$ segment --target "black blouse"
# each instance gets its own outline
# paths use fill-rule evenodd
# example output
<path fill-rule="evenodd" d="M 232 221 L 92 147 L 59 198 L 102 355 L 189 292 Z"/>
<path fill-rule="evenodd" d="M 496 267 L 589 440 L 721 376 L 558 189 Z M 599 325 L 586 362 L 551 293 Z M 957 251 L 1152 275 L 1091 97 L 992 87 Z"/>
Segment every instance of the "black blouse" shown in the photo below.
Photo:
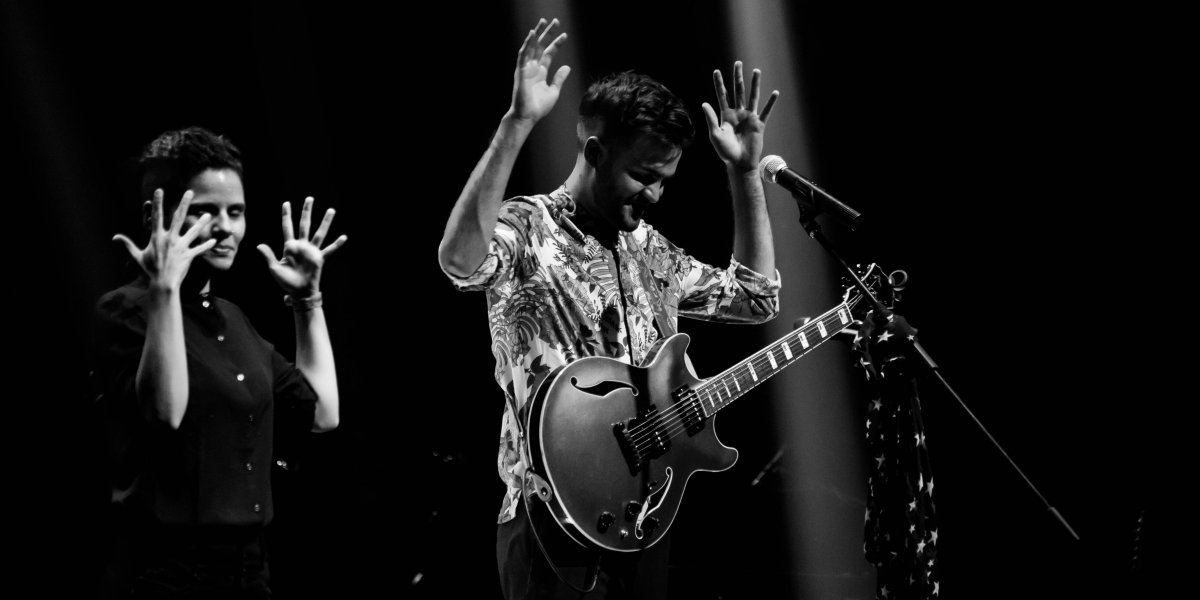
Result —
<path fill-rule="evenodd" d="M 273 518 L 271 471 L 278 437 L 300 435 L 313 427 L 316 394 L 301 372 L 256 332 L 243 312 L 233 303 L 211 295 L 196 295 L 182 300 L 189 383 L 188 407 L 178 430 L 148 416 L 136 399 L 135 379 L 144 344 L 148 295 L 144 279 L 105 294 L 98 303 L 97 355 L 95 377 L 100 392 L 99 401 L 110 423 L 109 441 L 115 472 L 114 500 L 133 503 L 163 525 L 266 525 Z"/>

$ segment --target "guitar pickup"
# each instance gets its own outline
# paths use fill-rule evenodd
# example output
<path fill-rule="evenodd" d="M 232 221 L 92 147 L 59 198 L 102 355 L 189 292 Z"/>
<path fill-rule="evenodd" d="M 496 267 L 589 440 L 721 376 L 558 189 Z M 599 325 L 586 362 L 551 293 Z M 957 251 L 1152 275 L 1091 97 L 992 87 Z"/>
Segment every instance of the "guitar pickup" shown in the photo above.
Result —
<path fill-rule="evenodd" d="M 706 418 L 703 409 L 695 391 L 688 386 L 683 386 L 673 392 L 676 410 L 685 426 L 688 435 L 693 436 L 705 428 Z"/>
<path fill-rule="evenodd" d="M 652 459 L 666 454 L 671 448 L 670 437 L 663 428 L 657 414 L 657 406 L 651 405 L 636 417 L 613 424 L 613 432 L 629 467 L 631 475 L 636 475 Z"/>

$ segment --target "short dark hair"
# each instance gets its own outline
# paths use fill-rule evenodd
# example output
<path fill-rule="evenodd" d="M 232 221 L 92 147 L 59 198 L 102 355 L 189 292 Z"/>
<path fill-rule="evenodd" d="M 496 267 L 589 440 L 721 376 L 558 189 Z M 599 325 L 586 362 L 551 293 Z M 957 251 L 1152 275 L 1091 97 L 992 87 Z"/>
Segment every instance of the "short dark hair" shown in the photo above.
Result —
<path fill-rule="evenodd" d="M 580 103 L 579 120 L 586 130 L 596 132 L 603 139 L 607 138 L 619 141 L 628 141 L 638 134 L 651 136 L 659 141 L 682 149 L 689 144 L 694 134 L 691 118 L 682 100 L 663 85 L 649 76 L 631 71 L 605 75 L 590 85 Z"/>
<path fill-rule="evenodd" d="M 150 199 L 155 189 L 162 188 L 164 193 L 164 203 L 169 205 L 178 202 L 192 179 L 207 170 L 232 170 L 244 179 L 241 153 L 233 143 L 224 137 L 201 127 L 192 127 L 164 132 L 146 146 L 138 161 L 138 177 L 143 201 Z"/>

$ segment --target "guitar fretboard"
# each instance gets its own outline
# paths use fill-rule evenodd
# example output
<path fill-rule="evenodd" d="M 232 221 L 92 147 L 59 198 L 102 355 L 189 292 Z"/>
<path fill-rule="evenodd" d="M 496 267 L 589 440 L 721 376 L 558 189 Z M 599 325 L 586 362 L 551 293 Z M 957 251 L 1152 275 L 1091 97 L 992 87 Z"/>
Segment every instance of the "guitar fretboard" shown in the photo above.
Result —
<path fill-rule="evenodd" d="M 853 322 L 848 303 L 843 303 L 785 336 L 717 376 L 708 380 L 693 391 L 695 401 L 699 403 L 705 418 L 709 418 L 741 396 L 832 337 Z"/>

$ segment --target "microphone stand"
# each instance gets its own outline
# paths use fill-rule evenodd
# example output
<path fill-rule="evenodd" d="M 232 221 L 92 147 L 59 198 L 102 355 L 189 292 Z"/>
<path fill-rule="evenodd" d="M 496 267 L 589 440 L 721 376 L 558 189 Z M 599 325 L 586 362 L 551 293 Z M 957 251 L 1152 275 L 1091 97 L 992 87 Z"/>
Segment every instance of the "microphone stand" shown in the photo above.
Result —
<path fill-rule="evenodd" d="M 912 348 L 931 373 L 935 375 L 945 389 L 959 404 L 976 425 L 992 443 L 1040 500 L 1051 515 L 1066 528 L 1069 533 L 1077 542 L 1081 539 L 1055 507 L 1051 505 L 971 410 L 943 376 L 938 366 L 929 353 L 915 340 L 908 340 Z M 822 210 L 813 203 L 807 201 L 798 194 L 792 193 L 799 208 L 799 221 L 809 237 L 818 242 L 839 263 L 856 287 L 874 307 L 877 314 L 884 314 L 887 310 L 823 234 L 815 218 Z M 850 224 L 855 227 L 858 223 L 857 219 Z"/>

